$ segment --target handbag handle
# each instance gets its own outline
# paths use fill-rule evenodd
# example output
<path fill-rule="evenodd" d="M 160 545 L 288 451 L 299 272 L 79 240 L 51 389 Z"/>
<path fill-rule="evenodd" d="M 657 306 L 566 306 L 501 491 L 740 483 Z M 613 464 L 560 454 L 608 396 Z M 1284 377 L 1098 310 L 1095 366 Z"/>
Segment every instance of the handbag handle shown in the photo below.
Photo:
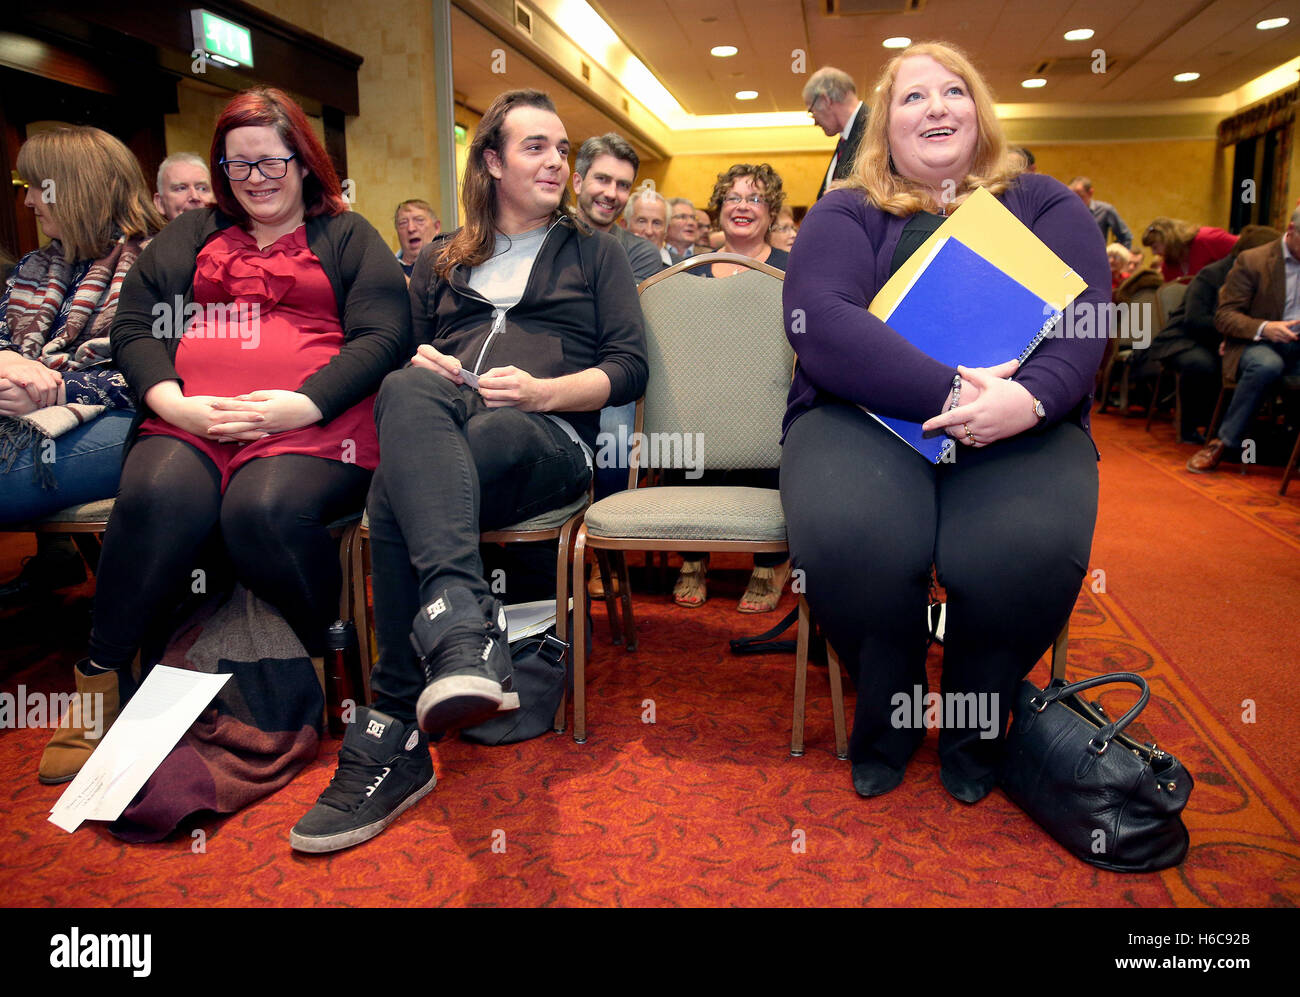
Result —
<path fill-rule="evenodd" d="M 1138 716 L 1149 700 L 1150 696 L 1148 684 L 1140 675 L 1130 672 L 1118 672 L 1091 678 L 1068 684 L 1052 685 L 1030 699 L 1030 706 L 1040 714 L 1047 706 L 1066 696 L 1102 685 L 1118 682 L 1124 682 L 1135 685 L 1142 691 L 1137 703 L 1116 721 L 1100 728 L 1087 744 L 1095 756 L 1104 752 L 1113 738 Z"/>

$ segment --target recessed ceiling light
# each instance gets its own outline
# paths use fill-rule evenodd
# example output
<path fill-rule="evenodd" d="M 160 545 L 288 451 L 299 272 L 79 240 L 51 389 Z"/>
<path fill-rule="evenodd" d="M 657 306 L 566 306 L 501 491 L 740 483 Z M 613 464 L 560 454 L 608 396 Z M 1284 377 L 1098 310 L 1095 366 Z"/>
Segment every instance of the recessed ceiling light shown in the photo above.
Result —
<path fill-rule="evenodd" d="M 1095 33 L 1093 29 L 1087 28 L 1080 28 L 1067 31 L 1064 35 L 1064 39 L 1068 41 L 1079 41 L 1091 39 Z"/>
<path fill-rule="evenodd" d="M 730 45 L 719 45 L 710 49 L 710 54 L 716 57 L 722 58 L 734 56 L 738 53 L 738 48 Z"/>
<path fill-rule="evenodd" d="M 1285 17 L 1278 17 L 1262 20 L 1256 24 L 1256 28 L 1260 30 L 1269 30 L 1283 27 L 1290 23 L 1289 18 Z"/>
<path fill-rule="evenodd" d="M 911 43 L 911 39 L 907 37 L 898 36 L 885 39 L 882 43 L 883 47 L 891 49 L 900 49 L 908 47 Z"/>
<path fill-rule="evenodd" d="M 1031 89 L 1044 87 L 1047 83 L 1047 80 L 1043 78 L 1031 78 L 1022 81 L 1020 85 L 1024 88 Z"/>
<path fill-rule="evenodd" d="M 758 92 L 753 90 L 742 90 L 735 93 L 735 98 L 739 100 L 754 100 L 759 96 Z"/>
<path fill-rule="evenodd" d="M 1189 82 L 1194 81 L 1200 78 L 1200 74 L 1196 72 L 1185 72 L 1177 74 L 1173 77 L 1174 81 L 1179 82 Z"/>

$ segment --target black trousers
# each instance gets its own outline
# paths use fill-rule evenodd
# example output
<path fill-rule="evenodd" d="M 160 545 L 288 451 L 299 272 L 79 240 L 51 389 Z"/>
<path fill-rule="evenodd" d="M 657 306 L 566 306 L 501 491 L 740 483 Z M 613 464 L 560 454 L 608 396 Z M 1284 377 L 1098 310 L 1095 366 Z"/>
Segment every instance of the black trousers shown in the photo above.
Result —
<path fill-rule="evenodd" d="M 478 393 L 426 369 L 411 367 L 389 374 L 381 387 L 375 409 L 381 453 L 367 503 L 379 661 L 370 679 L 375 707 L 406 722 L 414 720 L 414 705 L 425 681 L 408 639 L 416 612 L 447 587 L 464 586 L 481 600 L 492 595 L 479 552 L 479 532 L 506 526 L 573 501 L 589 486 L 591 472 L 582 449 L 548 417 L 511 408 L 488 409 Z"/>
<path fill-rule="evenodd" d="M 959 446 L 953 464 L 930 465 L 855 406 L 827 405 L 800 416 L 788 431 L 783 450 L 781 489 L 793 566 L 805 572 L 806 600 L 858 689 L 850 750 L 852 762 L 881 762 L 900 771 L 925 734 L 896 709 L 926 687 L 926 604 L 932 564 L 947 592 L 943 693 L 976 693 L 997 723 L 995 732 L 970 723 L 940 731 L 940 764 L 970 781 L 987 778 L 997 767 L 1011 702 L 1017 686 L 1067 622 L 1086 570 L 1096 516 L 1098 483 L 1095 449 L 1078 425 L 1060 424 L 977 449 Z"/>
<path fill-rule="evenodd" d="M 196 563 L 201 550 L 210 541 L 225 552 L 236 578 L 258 597 L 277 607 L 313 657 L 323 655 L 327 628 L 337 618 L 342 580 L 337 541 L 328 534 L 329 523 L 361 510 L 371 472 L 351 464 L 311 456 L 283 455 L 254 459 L 235 472 L 222 495 L 220 473 L 210 459 L 188 443 L 169 436 L 147 436 L 133 446 L 124 465 L 118 496 L 106 530 L 97 579 L 89 657 L 102 667 L 119 668 L 131 661 L 152 624 L 173 607 L 178 587 L 191 588 L 191 572 L 198 566 L 216 578 L 226 575 L 225 565 Z"/>

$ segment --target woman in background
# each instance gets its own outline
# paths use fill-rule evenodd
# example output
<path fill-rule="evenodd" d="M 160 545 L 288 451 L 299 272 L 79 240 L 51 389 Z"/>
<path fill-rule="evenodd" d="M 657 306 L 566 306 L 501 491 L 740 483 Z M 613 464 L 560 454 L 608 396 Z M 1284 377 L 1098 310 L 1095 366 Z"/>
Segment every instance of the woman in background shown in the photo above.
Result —
<path fill-rule="evenodd" d="M 24 256 L 11 273 L 0 302 L 0 522 L 13 523 L 35 520 L 73 505 L 114 496 L 133 414 L 133 401 L 124 378 L 110 358 L 109 335 L 123 281 L 152 235 L 163 226 L 136 158 L 118 139 L 94 127 L 65 127 L 33 135 L 20 148 L 16 167 L 26 186 L 24 204 L 32 210 L 48 244 Z M 0 601 L 12 602 L 82 581 L 86 570 L 68 535 L 39 534 L 37 555 L 27 561 L 20 575 L 0 589 Z"/>
<path fill-rule="evenodd" d="M 1236 244 L 1238 237 L 1216 227 L 1198 225 L 1177 219 L 1158 217 L 1152 221 L 1143 234 L 1142 244 L 1151 248 L 1154 254 L 1162 258 L 1162 277 L 1165 282 L 1196 275 L 1204 266 L 1228 255 Z"/>

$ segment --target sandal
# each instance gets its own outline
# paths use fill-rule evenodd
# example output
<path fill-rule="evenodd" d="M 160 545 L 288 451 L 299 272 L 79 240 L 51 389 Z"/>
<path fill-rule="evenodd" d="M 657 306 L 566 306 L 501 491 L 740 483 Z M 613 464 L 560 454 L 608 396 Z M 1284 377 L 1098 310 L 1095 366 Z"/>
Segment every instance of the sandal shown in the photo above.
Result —
<path fill-rule="evenodd" d="M 747 614 L 767 613 L 774 610 L 779 603 L 786 583 L 792 571 L 788 560 L 774 567 L 754 567 L 748 586 L 738 605 L 738 611 Z"/>
<path fill-rule="evenodd" d="M 699 608 L 707 601 L 707 573 L 708 559 L 707 555 L 699 560 L 684 560 L 673 590 L 673 599 L 676 604 L 685 608 Z"/>

